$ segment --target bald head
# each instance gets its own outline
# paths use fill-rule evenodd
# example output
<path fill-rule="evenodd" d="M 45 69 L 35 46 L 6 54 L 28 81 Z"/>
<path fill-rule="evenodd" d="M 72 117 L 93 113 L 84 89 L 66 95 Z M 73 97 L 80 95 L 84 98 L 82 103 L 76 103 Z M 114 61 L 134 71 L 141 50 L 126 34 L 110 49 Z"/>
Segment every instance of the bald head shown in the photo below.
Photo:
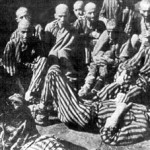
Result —
<path fill-rule="evenodd" d="M 143 5 L 150 5 L 150 0 L 141 0 L 140 3 L 140 7 L 141 9 Z"/>
<path fill-rule="evenodd" d="M 23 19 L 25 20 L 21 20 L 18 25 L 18 30 L 20 34 L 20 37 L 22 41 L 26 42 L 31 38 L 29 37 L 33 37 L 32 36 L 34 29 L 29 20 Z"/>
<path fill-rule="evenodd" d="M 90 9 L 95 10 L 96 10 L 96 4 L 92 2 L 90 2 L 86 4 L 84 8 L 84 11 L 88 11 L 89 9 L 92 10 Z"/>
<path fill-rule="evenodd" d="M 81 0 L 79 0 L 75 2 L 73 6 L 74 8 L 74 9 L 79 7 L 82 8 L 84 7 L 84 2 Z"/>
<path fill-rule="evenodd" d="M 150 22 L 150 0 L 142 0 L 140 3 L 140 12 L 147 21 L 148 18 Z"/>
<path fill-rule="evenodd" d="M 84 13 L 88 20 L 92 22 L 95 21 L 96 15 L 96 4 L 92 2 L 90 2 L 86 4 L 84 8 Z"/>
<path fill-rule="evenodd" d="M 60 25 L 60 26 L 64 26 L 64 24 L 68 23 L 69 15 L 69 9 L 67 5 L 65 4 L 60 4 L 56 6 L 55 11 L 55 17 Z"/>
<path fill-rule="evenodd" d="M 82 16 L 83 16 L 84 4 L 85 3 L 81 0 L 79 0 L 75 2 L 73 6 L 73 10 L 76 17 L 79 18 Z"/>
<path fill-rule="evenodd" d="M 107 21 L 109 22 L 106 23 L 106 27 L 108 34 L 109 41 L 110 43 L 117 39 L 118 39 L 119 35 L 119 32 L 116 20 L 115 19 L 111 19 Z"/>
<path fill-rule="evenodd" d="M 56 6 L 55 11 L 56 15 L 58 13 L 65 13 L 63 12 L 68 13 L 69 13 L 69 9 L 67 5 L 65 4 L 60 4 Z"/>
<path fill-rule="evenodd" d="M 26 19 L 30 20 L 31 19 L 31 15 L 29 10 L 27 10 L 29 9 L 25 7 L 21 7 L 17 9 L 16 14 L 16 21 L 19 23 L 22 19 Z"/>
<path fill-rule="evenodd" d="M 18 24 L 18 29 L 20 29 L 24 28 L 28 29 L 32 28 L 31 22 L 29 20 L 23 19 L 25 20 L 21 20 Z"/>

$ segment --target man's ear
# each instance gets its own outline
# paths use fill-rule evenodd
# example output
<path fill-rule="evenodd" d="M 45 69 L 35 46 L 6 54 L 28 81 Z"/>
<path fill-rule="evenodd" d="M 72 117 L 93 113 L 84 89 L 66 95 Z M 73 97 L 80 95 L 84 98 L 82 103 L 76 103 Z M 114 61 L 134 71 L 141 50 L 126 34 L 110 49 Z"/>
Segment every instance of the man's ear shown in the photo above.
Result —
<path fill-rule="evenodd" d="M 19 22 L 17 17 L 16 19 L 15 17 L 16 22 L 18 23 Z"/>

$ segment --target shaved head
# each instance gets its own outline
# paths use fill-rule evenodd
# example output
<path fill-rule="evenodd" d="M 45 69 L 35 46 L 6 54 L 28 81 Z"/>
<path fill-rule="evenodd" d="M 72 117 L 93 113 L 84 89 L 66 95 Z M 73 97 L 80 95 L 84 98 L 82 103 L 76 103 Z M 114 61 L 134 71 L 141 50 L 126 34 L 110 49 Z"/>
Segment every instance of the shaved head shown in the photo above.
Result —
<path fill-rule="evenodd" d="M 16 12 L 16 16 L 19 16 L 20 14 L 24 14 L 28 13 L 28 9 L 25 7 L 22 7 L 18 8 Z"/>
<path fill-rule="evenodd" d="M 21 20 L 18 24 L 18 29 L 23 29 L 24 28 L 28 29 L 32 29 L 32 26 L 29 20 Z"/>
<path fill-rule="evenodd" d="M 65 13 L 63 12 L 67 13 L 65 12 L 69 13 L 69 9 L 67 5 L 65 4 L 60 4 L 56 6 L 55 11 L 56 15 L 58 13 Z"/>
<path fill-rule="evenodd" d="M 65 4 L 60 4 L 56 6 L 55 11 L 55 16 L 54 14 L 55 18 L 55 20 L 56 18 L 60 26 L 63 26 L 69 22 L 68 19 L 69 21 L 69 9 L 67 5 Z"/>
<path fill-rule="evenodd" d="M 20 34 L 20 39 L 24 42 L 28 42 L 32 36 L 33 34 L 34 29 L 29 20 L 24 20 L 26 19 L 22 20 L 21 20 L 18 25 L 18 30 Z"/>
<path fill-rule="evenodd" d="M 19 23 L 22 19 L 26 19 L 30 20 L 31 19 L 31 15 L 29 10 L 27 10 L 29 9 L 25 7 L 21 7 L 17 9 L 16 14 L 16 21 Z"/>
<path fill-rule="evenodd" d="M 84 14 L 89 21 L 91 22 L 95 21 L 96 17 L 96 4 L 92 2 L 90 2 L 86 4 L 84 8 Z"/>
<path fill-rule="evenodd" d="M 111 44 L 114 40 L 118 39 L 119 35 L 119 32 L 116 20 L 115 19 L 112 19 L 108 20 L 108 21 L 106 25 L 106 27 L 108 34 L 109 41 Z"/>
<path fill-rule="evenodd" d="M 142 0 L 140 3 L 140 12 L 146 20 L 149 20 L 148 23 L 150 20 L 150 0 Z"/>
<path fill-rule="evenodd" d="M 74 9 L 73 10 L 76 17 L 78 18 L 82 16 L 83 16 L 84 4 L 85 3 L 81 0 L 79 0 L 75 2 L 73 7 Z"/>
<path fill-rule="evenodd" d="M 92 2 L 90 2 L 86 4 L 84 8 L 84 11 L 88 11 L 89 9 L 92 10 L 90 9 L 96 10 L 96 4 Z"/>
<path fill-rule="evenodd" d="M 73 6 L 75 8 L 73 9 L 79 8 L 83 8 L 84 6 L 84 2 L 81 0 L 79 0 L 75 2 Z"/>
<path fill-rule="evenodd" d="M 140 5 L 140 9 L 142 9 L 143 5 L 147 5 L 150 6 L 150 0 L 141 0 Z"/>

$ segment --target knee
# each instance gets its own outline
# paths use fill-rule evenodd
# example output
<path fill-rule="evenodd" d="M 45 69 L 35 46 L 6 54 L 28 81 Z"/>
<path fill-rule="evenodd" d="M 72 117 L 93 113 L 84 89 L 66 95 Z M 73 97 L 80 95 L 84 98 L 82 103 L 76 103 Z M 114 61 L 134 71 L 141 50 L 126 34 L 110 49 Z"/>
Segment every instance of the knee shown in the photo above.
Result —
<path fill-rule="evenodd" d="M 60 50 L 58 53 L 58 58 L 61 59 L 59 58 L 64 58 L 68 59 L 69 57 L 69 53 L 68 52 L 64 50 Z"/>
<path fill-rule="evenodd" d="M 133 48 L 137 48 L 137 46 L 140 42 L 139 41 L 139 36 L 136 34 L 134 34 L 131 38 L 131 44 Z"/>

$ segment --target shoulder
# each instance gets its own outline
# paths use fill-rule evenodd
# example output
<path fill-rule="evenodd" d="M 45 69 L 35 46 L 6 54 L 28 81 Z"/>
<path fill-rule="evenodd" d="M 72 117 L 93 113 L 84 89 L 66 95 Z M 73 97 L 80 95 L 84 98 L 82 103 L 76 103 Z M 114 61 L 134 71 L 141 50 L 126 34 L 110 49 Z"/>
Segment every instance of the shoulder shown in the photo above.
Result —
<path fill-rule="evenodd" d="M 58 26 L 57 20 L 55 20 L 51 22 L 46 25 L 45 30 L 46 31 L 50 31 L 57 26 Z"/>
<path fill-rule="evenodd" d="M 7 43 L 7 45 L 14 45 L 14 46 L 18 44 L 20 42 L 20 38 L 12 38 L 14 39 L 10 39 Z"/>
<path fill-rule="evenodd" d="M 5 53 L 14 52 L 12 51 L 16 50 L 17 46 L 21 43 L 20 42 L 19 38 L 12 38 L 14 39 L 10 39 L 7 43 L 4 49 L 4 55 Z"/>
<path fill-rule="evenodd" d="M 10 39 L 14 39 L 19 38 L 19 33 L 17 29 L 11 34 Z"/>

